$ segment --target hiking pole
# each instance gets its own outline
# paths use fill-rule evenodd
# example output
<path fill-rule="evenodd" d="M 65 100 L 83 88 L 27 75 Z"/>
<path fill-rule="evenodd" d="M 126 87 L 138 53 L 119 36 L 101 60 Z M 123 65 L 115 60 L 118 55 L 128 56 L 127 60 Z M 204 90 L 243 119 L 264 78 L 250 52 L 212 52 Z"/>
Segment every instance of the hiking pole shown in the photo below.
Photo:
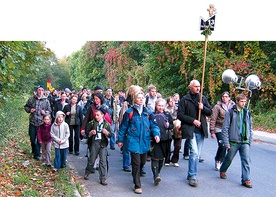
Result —
<path fill-rule="evenodd" d="M 215 12 L 216 10 L 213 4 L 210 4 L 208 9 L 207 10 L 209 13 L 209 18 L 206 20 L 204 20 L 201 16 L 200 25 L 200 30 L 203 30 L 201 34 L 205 36 L 204 51 L 204 57 L 202 75 L 201 86 L 200 97 L 200 101 L 198 102 L 202 103 L 202 99 L 204 86 L 204 78 L 206 61 L 206 57 L 208 40 L 208 36 L 211 35 L 213 30 L 214 30 L 215 22 Z M 198 117 L 198 121 L 200 121 L 201 113 L 201 109 L 199 109 Z"/>

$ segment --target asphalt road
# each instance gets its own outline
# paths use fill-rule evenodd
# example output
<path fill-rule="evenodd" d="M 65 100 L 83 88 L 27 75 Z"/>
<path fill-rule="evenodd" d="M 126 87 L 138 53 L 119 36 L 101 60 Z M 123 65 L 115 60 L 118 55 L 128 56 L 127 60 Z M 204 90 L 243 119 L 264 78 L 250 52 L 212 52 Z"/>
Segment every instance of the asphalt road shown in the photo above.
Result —
<path fill-rule="evenodd" d="M 202 153 L 202 157 L 206 160 L 199 164 L 199 170 L 198 177 L 199 183 L 197 188 L 189 186 L 186 179 L 187 173 L 188 161 L 183 159 L 182 152 L 180 156 L 179 167 L 169 166 L 171 167 L 163 167 L 161 174 L 162 181 L 157 187 L 153 183 L 153 178 L 150 166 L 150 162 L 146 162 L 146 169 L 147 173 L 145 177 L 141 177 L 143 193 L 139 196 L 157 196 L 161 197 L 166 196 L 180 197 L 187 196 L 197 196 L 212 197 L 216 196 L 225 197 L 236 196 L 240 197 L 244 196 L 248 197 L 253 196 L 275 196 L 276 192 L 275 180 L 276 148 L 276 144 L 265 143 L 259 140 L 255 141 L 251 148 L 251 177 L 253 188 L 247 188 L 241 185 L 240 181 L 241 173 L 240 158 L 238 153 L 228 171 L 226 180 L 220 179 L 219 172 L 214 170 L 214 158 L 217 146 L 216 140 L 209 138 L 205 139 Z M 81 142 L 79 156 L 71 155 L 68 156 L 69 166 L 75 170 L 76 176 L 79 176 L 83 183 L 86 193 L 82 196 L 96 196 L 111 197 L 138 196 L 134 192 L 131 173 L 122 171 L 122 156 L 117 146 L 115 151 L 108 149 L 109 153 L 109 173 L 107 181 L 109 185 L 103 186 L 99 183 L 98 172 L 90 175 L 89 180 L 83 180 L 87 159 L 85 156 L 86 152 L 86 144 Z"/>

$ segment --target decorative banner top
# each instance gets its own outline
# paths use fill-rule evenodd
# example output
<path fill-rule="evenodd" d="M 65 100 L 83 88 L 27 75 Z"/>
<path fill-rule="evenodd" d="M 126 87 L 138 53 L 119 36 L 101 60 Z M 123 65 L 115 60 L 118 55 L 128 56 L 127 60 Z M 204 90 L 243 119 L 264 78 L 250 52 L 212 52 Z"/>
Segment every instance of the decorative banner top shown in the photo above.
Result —
<path fill-rule="evenodd" d="M 209 28 L 212 31 L 214 31 L 215 25 L 215 19 L 216 9 L 214 5 L 212 4 L 210 4 L 208 9 L 207 10 L 209 13 L 209 17 L 206 21 L 203 17 L 200 17 L 200 30 L 205 30 Z"/>

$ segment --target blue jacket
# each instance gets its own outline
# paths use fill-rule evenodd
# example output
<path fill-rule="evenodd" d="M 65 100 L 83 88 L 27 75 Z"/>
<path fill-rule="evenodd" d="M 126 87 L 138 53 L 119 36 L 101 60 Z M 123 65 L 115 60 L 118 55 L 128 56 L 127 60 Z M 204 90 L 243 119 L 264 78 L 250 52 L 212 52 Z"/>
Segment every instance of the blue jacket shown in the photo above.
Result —
<path fill-rule="evenodd" d="M 124 144 L 131 153 L 137 153 L 142 154 L 147 153 L 150 149 L 150 143 L 151 137 L 159 136 L 160 138 L 160 130 L 156 122 L 155 117 L 153 113 L 149 108 L 143 107 L 143 111 L 141 115 L 139 114 L 137 109 L 133 107 L 130 107 L 129 109 L 125 111 L 122 122 L 120 126 L 118 137 L 118 142 L 120 142 Z M 132 117 L 131 118 L 129 114 L 133 111 Z"/>

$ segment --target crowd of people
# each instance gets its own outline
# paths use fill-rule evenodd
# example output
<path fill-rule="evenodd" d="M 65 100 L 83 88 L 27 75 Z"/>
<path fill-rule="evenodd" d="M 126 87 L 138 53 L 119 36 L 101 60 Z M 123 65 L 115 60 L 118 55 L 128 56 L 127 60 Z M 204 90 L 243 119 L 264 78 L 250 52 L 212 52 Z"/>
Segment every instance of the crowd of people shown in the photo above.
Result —
<path fill-rule="evenodd" d="M 42 160 L 42 164 L 53 168 L 53 173 L 59 173 L 59 169 L 66 167 L 67 154 L 79 155 L 80 141 L 85 140 L 87 145 L 87 164 L 84 179 L 88 181 L 90 173 L 94 173 L 98 168 L 100 184 L 107 186 L 108 162 L 108 146 L 113 151 L 117 143 L 123 158 L 122 167 L 124 171 L 131 172 L 134 185 L 134 193 L 142 194 L 142 186 L 140 176 L 146 175 L 145 164 L 147 160 L 151 161 L 151 168 L 154 184 L 158 186 L 161 181 L 161 170 L 163 166 L 170 166 L 179 167 L 179 157 L 182 142 L 185 138 L 183 158 L 188 160 L 188 166 L 187 179 L 190 186 L 194 187 L 198 186 L 198 163 L 204 161 L 201 157 L 204 140 L 210 132 L 212 138 L 217 138 L 218 148 L 214 158 L 215 169 L 220 172 L 221 179 L 227 179 L 226 172 L 237 152 L 240 153 L 242 169 L 242 185 L 251 189 L 249 157 L 249 150 L 252 140 L 252 126 L 251 113 L 245 106 L 247 99 L 245 95 L 239 94 L 236 98 L 236 103 L 231 100 L 229 92 L 223 92 L 220 100 L 213 108 L 206 97 L 200 94 L 200 81 L 192 80 L 189 85 L 189 91 L 181 98 L 177 92 L 165 100 L 154 85 L 149 85 L 147 91 L 137 85 L 130 86 L 127 91 L 120 90 L 115 94 L 111 87 L 104 89 L 98 84 L 92 93 L 89 88 L 83 88 L 78 92 L 66 88 L 62 91 L 46 91 L 43 85 L 39 85 L 33 96 L 29 98 L 24 107 L 25 111 L 30 114 L 29 133 L 33 157 L 37 160 Z M 55 150 L 54 167 L 51 163 L 51 148 L 52 144 Z M 210 118 L 210 126 L 207 125 Z"/>

